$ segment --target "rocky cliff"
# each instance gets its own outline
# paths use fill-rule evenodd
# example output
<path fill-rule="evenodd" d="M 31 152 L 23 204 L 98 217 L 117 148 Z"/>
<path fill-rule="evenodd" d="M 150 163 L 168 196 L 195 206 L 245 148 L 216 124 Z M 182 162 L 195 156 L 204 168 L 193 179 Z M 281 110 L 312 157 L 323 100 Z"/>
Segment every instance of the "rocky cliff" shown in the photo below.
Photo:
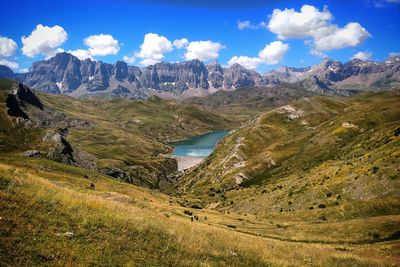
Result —
<path fill-rule="evenodd" d="M 128 65 L 122 61 L 110 64 L 88 59 L 82 61 L 69 53 L 60 53 L 47 60 L 35 62 L 27 73 L 15 74 L 8 68 L 0 65 L 0 77 L 13 78 L 31 87 L 45 92 L 58 94 L 62 93 L 77 97 L 119 97 L 143 99 L 153 95 L 157 95 L 165 97 L 182 98 L 197 96 L 204 96 L 222 90 L 229 91 L 244 87 L 274 86 L 283 83 L 295 83 L 307 90 L 326 95 L 351 95 L 361 90 L 379 90 L 384 87 L 389 89 L 400 82 L 400 57 L 392 57 L 384 62 L 354 60 L 344 63 L 327 59 L 315 66 L 304 68 L 293 68 L 285 67 L 262 74 L 245 68 L 238 64 L 225 68 L 215 62 L 206 66 L 203 62 L 196 60 L 174 63 L 163 62 L 143 68 Z"/>

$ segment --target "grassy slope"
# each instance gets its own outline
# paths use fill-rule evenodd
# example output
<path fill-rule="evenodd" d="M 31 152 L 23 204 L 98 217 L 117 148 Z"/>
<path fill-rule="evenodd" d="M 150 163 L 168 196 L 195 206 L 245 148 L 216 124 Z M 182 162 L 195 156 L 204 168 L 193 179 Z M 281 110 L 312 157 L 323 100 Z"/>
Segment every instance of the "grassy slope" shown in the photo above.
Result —
<path fill-rule="evenodd" d="M 117 167 L 130 173 L 138 179 L 141 185 L 155 188 L 159 186 L 161 174 L 169 171 L 174 168 L 171 159 L 163 155 L 170 153 L 172 149 L 167 143 L 169 141 L 204 132 L 232 127 L 232 123 L 226 119 L 199 107 L 189 104 L 178 103 L 154 97 L 146 101 L 138 101 L 123 99 L 111 100 L 87 100 L 83 101 L 63 95 L 52 95 L 41 93 L 36 93 L 47 108 L 66 114 L 69 118 L 87 121 L 95 125 L 91 128 L 80 128 L 74 127 L 70 128 L 67 138 L 74 149 L 79 149 L 94 155 L 97 159 L 97 168 L 102 169 L 108 167 Z M 12 83 L 8 80 L 3 79 L 1 84 L 5 84 L 0 92 L 0 119 L 1 123 L 0 130 L 0 152 L 19 152 L 30 149 L 45 150 L 46 144 L 39 142 L 46 132 L 42 129 L 28 126 L 22 123 L 16 123 L 15 118 L 11 118 L 6 115 L 5 101 Z"/>
<path fill-rule="evenodd" d="M 308 128 L 294 121 L 288 121 L 271 112 L 237 130 L 233 135 L 237 137 L 251 129 L 247 152 L 253 153 L 248 161 L 257 179 L 239 190 L 221 191 L 218 183 L 213 183 L 211 193 L 209 185 L 197 184 L 198 191 L 175 198 L 108 178 L 97 173 L 42 159 L 23 158 L 14 152 L 42 145 L 32 139 L 42 134 L 29 130 L 13 135 L 8 131 L 5 135 L 30 141 L 18 143 L 11 153 L 0 155 L 0 265 L 63 265 L 204 266 L 294 266 L 387 266 L 399 264 L 400 245 L 398 241 L 399 201 L 397 194 L 398 180 L 391 171 L 398 160 L 398 138 L 391 138 L 395 123 L 381 126 L 382 131 L 376 131 L 376 124 L 366 123 L 371 129 L 360 139 L 365 140 L 366 160 L 358 163 L 358 154 L 353 159 L 350 149 L 355 145 L 351 142 L 338 142 L 333 145 L 349 143 L 344 158 L 338 152 L 334 158 L 323 163 L 311 159 L 331 143 L 315 133 L 323 129 L 332 134 L 333 140 L 349 140 L 359 135 L 342 128 L 339 119 L 332 126 L 326 127 L 339 113 L 347 121 L 361 125 L 355 118 L 365 121 L 362 116 L 368 106 L 368 119 L 381 121 L 398 119 L 398 95 L 383 94 L 341 102 L 321 97 L 305 106 L 303 102 L 297 102 L 307 113 Z M 230 124 L 218 116 L 188 106 L 154 98 L 149 101 L 112 100 L 115 102 L 93 100 L 83 102 L 69 97 L 40 94 L 42 100 L 49 106 L 70 116 L 95 122 L 96 129 L 71 129 L 67 139 L 72 143 L 102 158 L 98 164 L 119 164 L 125 160 L 152 167 L 158 162 L 155 153 L 163 153 L 169 149 L 160 141 L 180 138 L 186 135 Z M 297 144 L 311 138 L 315 143 L 307 143 L 312 151 L 304 154 L 310 157 L 290 159 Z M 271 141 L 269 148 L 277 147 L 274 143 L 289 143 L 270 154 L 265 154 L 262 145 Z M 271 157 L 278 163 L 271 173 L 258 171 L 269 165 Z M 3 129 L 7 131 L 16 122 L 5 116 L 7 124 Z M 195 203 L 208 204 L 207 208 L 201 209 L 189 208 Z M 199 221 L 192 222 L 186 211 L 199 215 Z M 281 129 L 294 133 L 285 139 Z M 365 171 L 352 177 L 353 168 Z M 220 156 L 218 152 L 208 160 L 214 161 Z M 379 142 L 384 136 L 389 136 L 389 142 Z M 74 232 L 73 237 L 63 236 L 65 232 Z M 89 190 L 90 183 L 94 183 L 97 190 Z M 316 208 L 321 203 L 327 205 L 326 209 Z M 317 105 L 321 113 L 311 112 Z M 289 166 L 299 174 L 288 172 Z M 346 110 L 355 112 L 351 118 Z M 389 155 L 394 162 L 384 160 Z M 232 184 L 223 182 L 222 187 Z M 303 165 L 306 160 L 312 165 Z"/>
<path fill-rule="evenodd" d="M 181 196 L 200 200 L 205 206 L 227 213 L 248 214 L 242 220 L 232 219 L 229 223 L 239 231 L 283 239 L 296 240 L 304 242 L 332 242 L 337 241 L 348 242 L 355 239 L 359 242 L 373 242 L 374 240 L 399 239 L 400 211 L 400 199 L 399 195 L 400 181 L 398 166 L 400 166 L 400 136 L 394 135 L 400 124 L 400 96 L 398 92 L 371 94 L 345 100 L 338 100 L 322 97 L 298 101 L 290 105 L 305 112 L 301 117 L 290 120 L 282 108 L 265 113 L 232 133 L 221 142 L 214 153 L 202 164 L 188 173 L 174 188 L 179 191 Z M 248 216 L 256 218 L 260 221 L 254 224 L 245 223 Z M 237 188 L 235 182 L 238 177 L 243 179 L 243 183 Z M 221 221 L 221 225 L 228 225 L 227 221 Z"/>
<path fill-rule="evenodd" d="M 289 84 L 283 84 L 275 87 L 257 87 L 241 88 L 234 91 L 219 91 L 211 95 L 205 97 L 189 99 L 190 102 L 207 107 L 222 115 L 239 122 L 245 122 L 263 112 L 270 110 L 274 108 L 305 97 L 309 97 L 315 95 L 314 93 L 305 91 L 299 87 Z"/>
<path fill-rule="evenodd" d="M 0 265 L 85 265 L 184 266 L 307 266 L 311 265 L 326 266 L 383 266 L 396 264 L 398 260 L 396 253 L 400 249 L 398 243 L 390 242 L 358 245 L 340 244 L 296 243 L 272 239 L 250 234 L 245 234 L 221 224 L 245 218 L 249 221 L 248 225 L 255 225 L 259 223 L 256 217 L 233 214 L 226 215 L 208 209 L 200 210 L 190 209 L 200 217 L 199 221 L 191 222 L 190 217 L 184 214 L 185 209 L 178 204 L 178 199 L 110 179 L 92 172 L 46 160 L 11 157 L 2 157 L 0 167 L 0 233 Z M 89 190 L 90 181 L 96 184 L 96 190 Z M 66 232 L 72 232 L 73 236 L 65 236 Z"/>
<path fill-rule="evenodd" d="M 13 81 L 6 79 L 0 79 L 0 152 L 7 152 L 17 150 L 27 150 L 33 145 L 39 146 L 40 140 L 40 136 L 44 132 L 40 129 L 34 128 L 29 126 L 17 123 L 15 119 L 8 117 L 7 112 L 6 101 L 9 91 L 13 84 Z"/>

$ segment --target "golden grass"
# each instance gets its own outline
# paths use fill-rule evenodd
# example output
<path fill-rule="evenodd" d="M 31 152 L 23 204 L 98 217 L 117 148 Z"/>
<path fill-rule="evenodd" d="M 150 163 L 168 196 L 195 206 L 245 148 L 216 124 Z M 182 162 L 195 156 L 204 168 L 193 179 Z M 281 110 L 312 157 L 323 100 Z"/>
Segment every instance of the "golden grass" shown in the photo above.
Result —
<path fill-rule="evenodd" d="M 156 266 L 176 265 L 183 266 L 264 266 L 272 265 L 283 266 L 335 266 L 340 265 L 387 266 L 399 264 L 398 252 L 400 247 L 398 242 L 389 242 L 377 244 L 353 245 L 292 243 L 238 232 L 234 229 L 217 227 L 217 220 L 229 223 L 229 217 L 214 211 L 208 210 L 197 211 L 201 218 L 208 216 L 208 220 L 191 222 L 188 216 L 183 215 L 184 208 L 176 204 L 176 199 L 144 189 L 120 183 L 101 176 L 96 177 L 96 191 L 87 188 L 88 181 L 80 176 L 53 169 L 51 173 L 45 171 L 0 164 L 2 182 L 7 179 L 8 185 L 1 190 L 1 203 L 2 230 L 1 261 L 5 264 L 27 264 L 88 265 L 92 264 L 111 265 Z M 74 238 L 60 237 L 56 235 L 69 231 L 74 232 Z M 164 216 L 165 212 L 169 212 L 169 217 Z M 232 214 L 228 216 L 240 216 Z"/>

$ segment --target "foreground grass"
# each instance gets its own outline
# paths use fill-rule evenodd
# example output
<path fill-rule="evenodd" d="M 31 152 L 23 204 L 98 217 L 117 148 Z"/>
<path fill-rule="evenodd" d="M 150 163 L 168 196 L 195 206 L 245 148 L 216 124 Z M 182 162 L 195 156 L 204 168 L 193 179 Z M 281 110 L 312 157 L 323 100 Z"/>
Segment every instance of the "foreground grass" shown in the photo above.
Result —
<path fill-rule="evenodd" d="M 201 221 L 191 222 L 189 217 L 182 212 L 186 209 L 177 204 L 180 200 L 145 189 L 129 185 L 80 169 L 48 161 L 38 160 L 38 162 L 0 163 L 0 264 L 13 266 L 28 265 L 105 265 L 156 266 L 336 266 L 396 266 L 399 262 L 400 246 L 398 242 L 384 242 L 377 244 L 351 245 L 299 243 L 281 241 L 238 232 L 233 228 L 226 228 L 217 227 L 216 220 L 229 222 L 229 218 L 210 210 L 197 211 Z M 96 183 L 96 190 L 89 190 L 90 182 Z M 85 172 L 90 178 L 84 178 Z"/>

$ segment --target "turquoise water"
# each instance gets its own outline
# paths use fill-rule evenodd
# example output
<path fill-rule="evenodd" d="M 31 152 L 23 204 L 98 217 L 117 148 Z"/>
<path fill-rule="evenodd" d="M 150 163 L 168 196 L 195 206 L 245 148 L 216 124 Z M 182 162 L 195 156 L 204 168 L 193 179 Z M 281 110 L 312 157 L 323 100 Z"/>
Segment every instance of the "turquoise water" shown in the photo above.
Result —
<path fill-rule="evenodd" d="M 190 137 L 176 142 L 172 142 L 171 144 L 175 149 L 173 155 L 180 156 L 206 157 L 211 154 L 215 147 L 218 141 L 224 137 L 224 136 L 230 132 L 228 130 L 218 131 Z"/>

